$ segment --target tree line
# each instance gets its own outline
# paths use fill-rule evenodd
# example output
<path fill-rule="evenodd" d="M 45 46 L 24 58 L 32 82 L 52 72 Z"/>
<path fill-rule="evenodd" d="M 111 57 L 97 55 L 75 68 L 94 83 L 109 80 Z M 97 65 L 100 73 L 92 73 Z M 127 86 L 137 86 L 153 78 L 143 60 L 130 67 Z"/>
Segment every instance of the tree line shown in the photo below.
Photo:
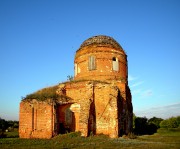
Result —
<path fill-rule="evenodd" d="M 136 135 L 140 135 L 149 134 L 149 135 L 153 134 L 157 132 L 157 129 L 162 128 L 180 128 L 180 116 L 174 117 L 169 118 L 164 120 L 165 119 L 155 117 L 148 119 L 145 117 L 136 117 L 135 113 L 134 115 L 133 113 L 133 131 Z"/>
<path fill-rule="evenodd" d="M 165 119 L 154 117 L 149 119 L 145 117 L 137 117 L 134 113 L 133 116 L 133 133 L 137 135 L 141 135 L 148 134 L 150 135 L 156 133 L 158 128 L 168 128 L 166 129 L 173 128 L 180 128 L 180 116 L 168 118 L 169 119 Z M 19 127 L 19 122 L 17 121 L 13 121 L 11 120 L 7 121 L 1 118 L 0 119 L 0 138 L 4 136 L 5 132 L 13 131 L 18 129 Z"/>
<path fill-rule="evenodd" d="M 5 132 L 10 132 L 16 130 L 16 132 L 19 127 L 19 122 L 17 121 L 8 120 L 8 121 L 5 120 L 0 117 L 0 138 L 5 137 Z"/>

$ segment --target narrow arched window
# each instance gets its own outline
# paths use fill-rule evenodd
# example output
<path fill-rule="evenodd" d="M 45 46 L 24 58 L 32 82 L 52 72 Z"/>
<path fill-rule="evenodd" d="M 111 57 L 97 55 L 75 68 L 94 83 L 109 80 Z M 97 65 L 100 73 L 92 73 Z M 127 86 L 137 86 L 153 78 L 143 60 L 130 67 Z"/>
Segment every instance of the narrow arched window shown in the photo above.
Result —
<path fill-rule="evenodd" d="M 112 66 L 114 71 L 119 71 L 119 63 L 118 58 L 114 57 L 112 59 Z"/>
<path fill-rule="evenodd" d="M 75 72 L 74 70 L 75 73 L 75 77 L 77 75 L 78 71 L 77 63 L 76 62 L 74 68 Z"/>
<path fill-rule="evenodd" d="M 95 56 L 89 56 L 88 65 L 88 69 L 91 70 L 95 70 L 96 69 L 96 65 Z"/>
<path fill-rule="evenodd" d="M 75 76 L 79 73 L 80 73 L 81 70 L 80 69 L 79 64 L 75 63 L 74 68 Z"/>

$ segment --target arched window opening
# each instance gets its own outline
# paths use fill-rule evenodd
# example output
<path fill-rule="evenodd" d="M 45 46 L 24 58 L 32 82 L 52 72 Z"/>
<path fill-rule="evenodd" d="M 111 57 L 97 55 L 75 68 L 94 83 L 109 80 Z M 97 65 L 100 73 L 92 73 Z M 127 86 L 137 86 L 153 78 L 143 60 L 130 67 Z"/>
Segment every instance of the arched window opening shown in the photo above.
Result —
<path fill-rule="evenodd" d="M 78 68 L 76 62 L 74 68 L 75 72 L 75 76 L 76 76 L 78 72 Z"/>
<path fill-rule="evenodd" d="M 81 69 L 79 68 L 79 64 L 75 63 L 74 68 L 75 77 L 78 73 L 80 73 Z"/>
<path fill-rule="evenodd" d="M 89 56 L 88 67 L 89 70 L 95 70 L 96 69 L 96 65 L 95 56 Z"/>
<path fill-rule="evenodd" d="M 114 71 L 119 71 L 119 63 L 118 58 L 114 57 L 113 56 L 112 61 L 113 66 L 112 66 Z"/>
<path fill-rule="evenodd" d="M 116 57 L 113 57 L 112 60 L 115 61 L 116 61 Z"/>

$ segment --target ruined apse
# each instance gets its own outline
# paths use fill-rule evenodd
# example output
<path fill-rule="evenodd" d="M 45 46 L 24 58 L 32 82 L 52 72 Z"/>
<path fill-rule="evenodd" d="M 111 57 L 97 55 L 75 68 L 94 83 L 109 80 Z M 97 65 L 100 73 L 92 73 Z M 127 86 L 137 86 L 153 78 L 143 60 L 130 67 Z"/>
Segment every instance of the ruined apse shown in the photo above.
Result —
<path fill-rule="evenodd" d="M 116 138 L 124 134 L 128 134 L 132 129 L 132 117 L 133 113 L 131 93 L 128 84 L 128 69 L 127 56 L 125 52 L 118 42 L 117 42 L 112 38 L 108 36 L 103 36 L 101 35 L 92 37 L 84 41 L 76 52 L 74 62 L 74 79 L 51 87 L 44 88 L 26 96 L 20 103 L 19 122 L 19 134 L 20 138 L 50 138 L 59 134 L 70 132 L 81 132 L 81 135 L 86 137 L 92 134 L 105 134 L 112 138 Z"/>

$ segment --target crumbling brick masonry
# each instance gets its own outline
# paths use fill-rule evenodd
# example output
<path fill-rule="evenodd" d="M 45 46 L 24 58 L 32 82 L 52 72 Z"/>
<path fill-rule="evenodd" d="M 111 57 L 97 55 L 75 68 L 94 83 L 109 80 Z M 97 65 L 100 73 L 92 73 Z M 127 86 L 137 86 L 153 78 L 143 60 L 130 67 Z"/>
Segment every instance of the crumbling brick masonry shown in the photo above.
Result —
<path fill-rule="evenodd" d="M 127 56 L 122 48 L 113 38 L 106 36 L 94 36 L 84 41 L 80 47 L 76 52 L 74 63 L 74 80 L 59 84 L 55 86 L 43 89 L 29 95 L 20 102 L 19 125 L 19 136 L 22 138 L 50 138 L 59 134 L 74 131 L 80 131 L 82 136 L 88 136 L 91 134 L 102 134 L 109 135 L 109 137 L 114 138 L 118 137 L 124 134 L 128 134 L 132 129 L 132 119 L 133 111 L 130 90 L 128 86 L 128 75 Z"/>

